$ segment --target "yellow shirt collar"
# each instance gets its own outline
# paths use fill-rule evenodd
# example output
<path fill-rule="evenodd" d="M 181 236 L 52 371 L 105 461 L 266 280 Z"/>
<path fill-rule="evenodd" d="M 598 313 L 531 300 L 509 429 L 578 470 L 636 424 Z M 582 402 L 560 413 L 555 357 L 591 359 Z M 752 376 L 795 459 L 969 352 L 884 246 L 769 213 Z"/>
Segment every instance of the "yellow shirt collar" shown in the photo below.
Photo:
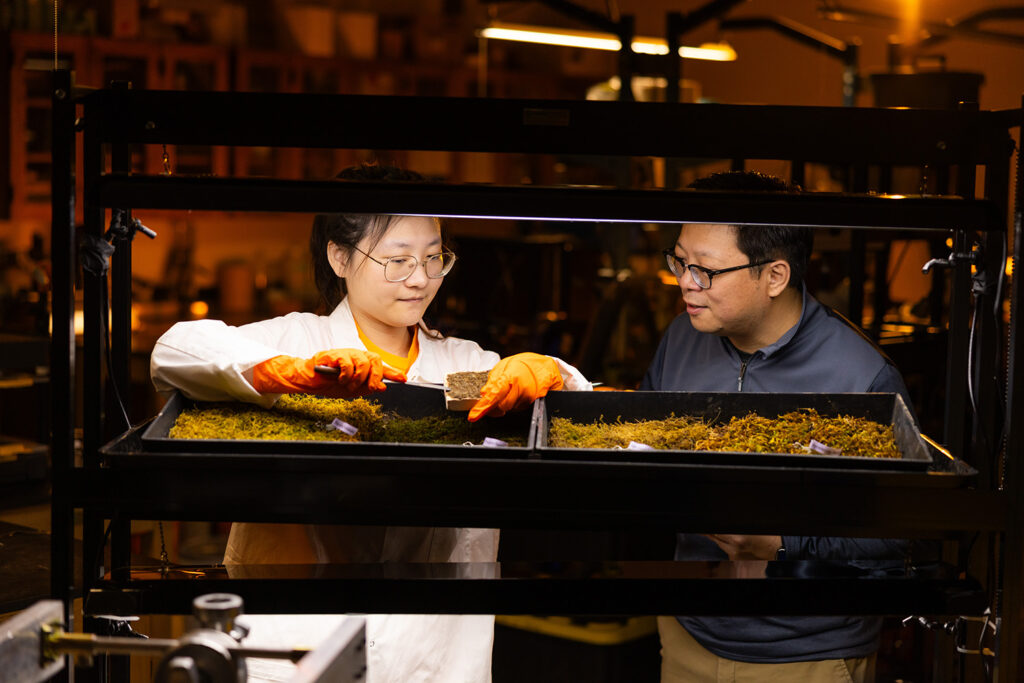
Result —
<path fill-rule="evenodd" d="M 406 373 L 418 357 L 419 348 L 418 337 L 418 328 L 412 327 L 412 341 L 408 352 L 405 357 L 390 353 L 382 349 L 367 338 L 359 327 L 357 322 L 356 327 L 359 338 L 367 350 L 380 355 L 384 363 L 399 371 Z"/>

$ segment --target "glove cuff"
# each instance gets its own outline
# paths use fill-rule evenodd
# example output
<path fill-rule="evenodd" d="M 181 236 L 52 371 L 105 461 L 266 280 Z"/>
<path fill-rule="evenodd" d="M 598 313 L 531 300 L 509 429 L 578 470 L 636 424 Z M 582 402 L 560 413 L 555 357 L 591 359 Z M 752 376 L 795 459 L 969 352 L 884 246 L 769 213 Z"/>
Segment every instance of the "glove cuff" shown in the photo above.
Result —
<path fill-rule="evenodd" d="M 295 381 L 300 380 L 302 373 L 298 371 L 301 364 L 309 362 L 302 359 L 281 355 L 262 362 L 253 367 L 253 386 L 256 391 L 262 394 L 300 393 L 304 391 L 303 387 Z"/>

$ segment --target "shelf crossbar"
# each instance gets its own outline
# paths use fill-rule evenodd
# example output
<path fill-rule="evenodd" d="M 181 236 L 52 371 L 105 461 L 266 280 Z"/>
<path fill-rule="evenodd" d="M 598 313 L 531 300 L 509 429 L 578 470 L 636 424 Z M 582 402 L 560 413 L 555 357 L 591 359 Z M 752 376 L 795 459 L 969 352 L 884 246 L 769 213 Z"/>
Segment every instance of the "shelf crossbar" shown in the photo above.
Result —
<path fill-rule="evenodd" d="M 106 174 L 89 200 L 103 206 L 146 209 L 230 211 L 383 213 L 459 217 L 648 223 L 653 222 L 770 225 L 786 224 L 816 227 L 901 229 L 934 232 L 953 229 L 1002 232 L 1006 229 L 996 206 L 985 200 L 922 196 L 918 197 L 835 193 L 786 194 L 683 190 L 632 190 L 603 187 L 557 186 L 512 186 L 465 184 L 334 181 L 307 181 L 261 178 L 220 178 L 196 176 L 150 176 Z"/>

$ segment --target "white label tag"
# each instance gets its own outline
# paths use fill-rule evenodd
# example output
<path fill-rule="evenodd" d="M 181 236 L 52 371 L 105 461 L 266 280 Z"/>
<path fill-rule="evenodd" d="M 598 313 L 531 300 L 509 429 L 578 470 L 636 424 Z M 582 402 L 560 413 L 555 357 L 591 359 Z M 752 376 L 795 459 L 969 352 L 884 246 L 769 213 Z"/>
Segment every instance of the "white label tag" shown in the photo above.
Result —
<path fill-rule="evenodd" d="M 809 448 L 811 452 L 819 454 L 832 455 L 841 455 L 841 450 L 825 445 L 813 439 L 809 443 Z"/>
<path fill-rule="evenodd" d="M 327 425 L 328 430 L 336 430 L 341 431 L 350 436 L 354 435 L 358 432 L 358 428 L 337 418 L 335 418 L 331 423 Z"/>

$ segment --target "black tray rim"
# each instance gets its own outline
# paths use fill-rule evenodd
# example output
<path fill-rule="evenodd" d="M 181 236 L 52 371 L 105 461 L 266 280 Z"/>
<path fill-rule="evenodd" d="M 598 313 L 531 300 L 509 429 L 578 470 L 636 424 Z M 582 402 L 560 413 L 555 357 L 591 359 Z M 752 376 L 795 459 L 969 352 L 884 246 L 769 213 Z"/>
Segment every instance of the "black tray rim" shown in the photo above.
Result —
<path fill-rule="evenodd" d="M 360 441 L 325 441 L 246 439 L 173 439 L 166 436 L 177 416 L 184 407 L 202 402 L 191 399 L 176 390 L 142 432 L 139 439 L 148 453 L 197 454 L 236 454 L 250 456 L 269 456 L 289 454 L 323 457 L 379 457 L 450 458 L 454 460 L 466 458 L 525 459 L 535 452 L 533 441 L 537 431 L 533 422 L 535 415 L 531 413 L 526 430 L 526 446 L 487 447 L 477 444 L 471 445 L 400 443 Z M 409 392 L 433 392 L 433 390 L 394 384 L 388 391 Z M 444 414 L 444 405 L 440 402 L 438 414 Z M 527 421 L 519 416 L 513 419 Z"/>
<path fill-rule="evenodd" d="M 714 392 L 637 391 L 624 393 L 637 397 L 662 398 L 668 401 L 712 397 L 722 400 L 741 400 L 746 402 L 791 400 L 826 401 L 870 400 L 877 401 L 891 401 L 895 424 L 897 417 L 903 418 L 903 427 L 914 429 L 912 434 L 904 433 L 902 438 L 912 440 L 912 456 L 896 459 L 814 454 L 759 453 L 735 451 L 697 451 L 677 449 L 642 450 L 566 448 L 547 445 L 552 403 L 569 402 L 574 399 L 581 401 L 596 401 L 613 392 L 561 392 L 539 399 L 535 405 L 535 417 L 533 421 L 537 428 L 535 447 L 541 460 L 548 461 L 565 460 L 612 461 L 659 464 L 707 464 L 727 466 L 784 466 L 804 469 L 817 467 L 847 469 L 864 469 L 884 471 L 924 471 L 935 465 L 931 450 L 920 433 L 902 397 L 898 393 L 866 392 L 817 393 L 811 392 Z"/>

